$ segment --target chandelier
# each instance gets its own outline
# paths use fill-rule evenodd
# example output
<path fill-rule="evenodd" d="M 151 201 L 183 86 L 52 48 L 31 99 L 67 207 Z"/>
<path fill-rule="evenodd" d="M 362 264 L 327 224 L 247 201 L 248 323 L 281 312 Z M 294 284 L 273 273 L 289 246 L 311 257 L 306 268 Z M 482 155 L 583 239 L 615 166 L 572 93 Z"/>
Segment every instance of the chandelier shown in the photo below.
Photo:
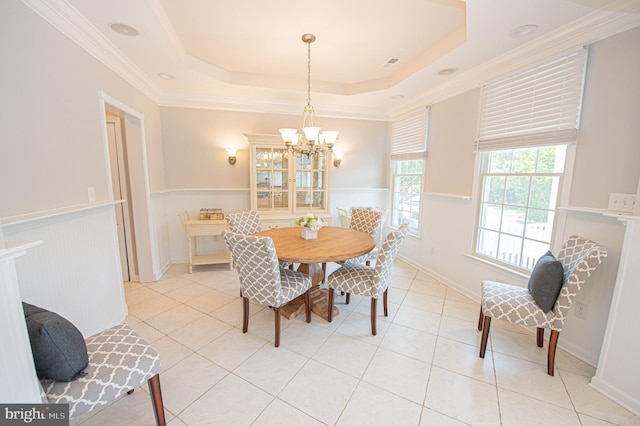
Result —
<path fill-rule="evenodd" d="M 331 152 L 338 136 L 339 131 L 329 131 L 325 130 L 321 132 L 321 128 L 316 123 L 316 119 L 314 109 L 311 105 L 310 91 L 311 83 L 311 45 L 316 39 L 315 35 L 311 34 L 302 34 L 302 41 L 307 44 L 308 48 L 307 87 L 307 97 L 301 120 L 298 129 L 284 128 L 279 130 L 289 153 L 293 154 L 299 157 L 306 155 L 310 157 L 316 155 L 324 155 Z"/>

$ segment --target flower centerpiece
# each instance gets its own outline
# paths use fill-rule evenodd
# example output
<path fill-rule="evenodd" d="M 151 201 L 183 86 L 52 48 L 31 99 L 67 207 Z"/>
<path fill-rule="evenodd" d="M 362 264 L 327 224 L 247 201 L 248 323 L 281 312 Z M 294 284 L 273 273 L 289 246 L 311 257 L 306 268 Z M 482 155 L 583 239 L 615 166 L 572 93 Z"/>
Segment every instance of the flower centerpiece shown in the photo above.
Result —
<path fill-rule="evenodd" d="M 296 220 L 295 224 L 302 227 L 301 235 L 305 239 L 317 239 L 317 233 L 319 229 L 324 225 L 323 221 L 316 214 L 310 213 Z"/>

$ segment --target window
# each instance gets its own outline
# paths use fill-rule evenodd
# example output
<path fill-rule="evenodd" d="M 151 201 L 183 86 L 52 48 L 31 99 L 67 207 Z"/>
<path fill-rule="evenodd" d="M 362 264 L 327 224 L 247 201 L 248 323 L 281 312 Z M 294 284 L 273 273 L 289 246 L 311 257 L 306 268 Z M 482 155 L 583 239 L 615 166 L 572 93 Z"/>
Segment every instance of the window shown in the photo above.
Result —
<path fill-rule="evenodd" d="M 424 160 L 419 159 L 413 160 L 398 160 L 392 162 L 393 166 L 392 226 L 397 227 L 403 224 L 407 224 L 409 228 L 409 232 L 413 234 L 418 234 L 418 229 L 420 214 L 420 208 L 423 168 L 423 164 Z"/>
<path fill-rule="evenodd" d="M 586 50 L 581 50 L 487 85 L 483 89 L 481 112 L 476 149 L 480 152 L 478 216 L 475 253 L 519 269 L 532 270 L 535 262 L 549 247 L 552 238 L 556 207 L 558 203 L 568 144 L 576 143 L 586 59 Z"/>
<path fill-rule="evenodd" d="M 427 146 L 428 108 L 422 107 L 400 116 L 392 122 L 391 151 L 392 192 L 391 225 L 395 228 L 407 223 L 410 234 L 418 235 L 419 227 L 421 195 L 424 166 L 424 160 Z"/>
<path fill-rule="evenodd" d="M 548 249 L 550 244 L 560 183 L 564 170 L 566 145 L 551 146 L 484 152 L 481 161 L 481 195 L 477 253 L 523 269 L 531 270 L 537 259 Z"/>

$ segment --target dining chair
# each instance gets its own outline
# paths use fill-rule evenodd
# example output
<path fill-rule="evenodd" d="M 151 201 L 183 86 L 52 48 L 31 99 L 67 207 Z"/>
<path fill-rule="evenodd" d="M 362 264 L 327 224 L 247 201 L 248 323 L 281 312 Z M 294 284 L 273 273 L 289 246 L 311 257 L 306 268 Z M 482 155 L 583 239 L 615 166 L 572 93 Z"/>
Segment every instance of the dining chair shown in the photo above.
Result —
<path fill-rule="evenodd" d="M 373 209 L 380 212 L 381 216 L 378 229 L 376 233 L 377 237 L 376 246 L 368 255 L 366 262 L 369 266 L 372 260 L 377 260 L 380 247 L 383 241 L 383 232 L 384 224 L 386 220 L 388 209 L 380 207 L 374 207 Z"/>
<path fill-rule="evenodd" d="M 352 293 L 364 296 L 371 297 L 371 325 L 372 335 L 376 335 L 377 301 L 379 297 L 383 296 L 383 306 L 384 316 L 388 316 L 388 308 L 387 304 L 389 283 L 394 262 L 400 248 L 408 233 L 407 225 L 402 225 L 398 230 L 392 231 L 385 239 L 381 247 L 378 260 L 374 267 L 359 263 L 347 261 L 338 269 L 328 276 L 328 282 L 329 289 L 328 296 L 328 321 L 332 322 L 332 313 L 334 301 L 334 291 L 342 291 L 348 295 Z"/>
<path fill-rule="evenodd" d="M 350 226 L 350 217 L 349 213 L 346 209 L 340 208 L 335 208 L 338 212 L 338 216 L 340 223 L 341 227 L 345 228 L 349 228 Z"/>
<path fill-rule="evenodd" d="M 482 296 L 478 326 L 478 330 L 483 330 L 479 356 L 484 359 L 492 317 L 513 323 L 537 328 L 537 347 L 543 347 L 545 328 L 549 328 L 551 332 L 549 339 L 547 373 L 553 377 L 557 342 L 573 300 L 582 286 L 596 268 L 607 256 L 607 250 L 594 242 L 572 234 L 564 244 L 557 257 L 561 267 L 558 285 L 560 289 L 555 302 L 551 299 L 547 310 L 542 306 L 546 301 L 537 297 L 538 301 L 535 300 L 530 289 L 532 285 L 531 279 L 528 288 L 486 280 L 482 282 Z M 551 277 L 549 273 L 538 269 L 543 262 L 539 259 L 532 273 L 532 279 L 538 267 L 537 276 L 541 278 L 539 285 L 550 286 Z"/>
<path fill-rule="evenodd" d="M 350 223 L 350 229 L 360 231 L 371 235 L 375 240 L 380 230 L 382 216 L 381 212 L 370 208 L 352 208 Z M 350 262 L 360 263 L 368 265 L 370 253 L 367 253 L 356 258 L 349 259 Z"/>
<path fill-rule="evenodd" d="M 159 376 L 161 368 L 159 353 L 133 330 L 124 324 L 119 324 L 86 339 L 86 345 L 88 356 L 88 364 L 81 375 L 69 382 L 46 379 L 41 379 L 40 382 L 48 403 L 55 404 L 69 404 L 69 416 L 73 418 L 101 407 L 125 394 L 131 394 L 135 389 L 146 381 L 148 384 L 156 422 L 160 426 L 164 426 L 166 422 Z"/>
<path fill-rule="evenodd" d="M 258 211 L 241 211 L 243 212 L 230 213 L 225 216 L 228 224 L 229 230 L 232 232 L 246 235 L 250 235 L 262 231 L 262 226 Z M 293 263 L 287 262 L 280 262 L 281 267 L 286 268 L 293 269 Z"/>
<path fill-rule="evenodd" d="M 273 240 L 269 237 L 254 236 L 225 231 L 223 236 L 234 258 L 239 277 L 243 302 L 243 333 L 247 333 L 249 317 L 249 301 L 273 308 L 275 312 L 275 347 L 279 347 L 280 339 L 280 307 L 304 293 L 306 320 L 308 324 L 311 320 L 310 299 L 311 277 L 306 274 L 288 269 L 282 268 L 279 264 Z"/>

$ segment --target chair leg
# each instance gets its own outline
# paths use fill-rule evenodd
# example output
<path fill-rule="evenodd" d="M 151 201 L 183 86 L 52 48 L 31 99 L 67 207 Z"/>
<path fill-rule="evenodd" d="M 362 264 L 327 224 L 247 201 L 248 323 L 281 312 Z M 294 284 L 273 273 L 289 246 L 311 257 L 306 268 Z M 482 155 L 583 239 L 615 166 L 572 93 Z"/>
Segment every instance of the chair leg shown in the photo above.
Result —
<path fill-rule="evenodd" d="M 332 314 L 334 303 L 334 290 L 333 288 L 329 288 L 328 295 L 328 305 L 327 320 L 328 322 L 332 322 Z"/>
<path fill-rule="evenodd" d="M 478 325 L 478 330 L 482 330 L 483 320 L 484 322 L 484 316 L 483 312 L 482 305 L 480 307 L 480 311 Z"/>
<path fill-rule="evenodd" d="M 280 309 L 281 308 L 278 307 L 274 308 L 275 314 L 275 347 L 279 347 L 280 339 Z"/>
<path fill-rule="evenodd" d="M 554 376 L 555 353 L 556 351 L 557 341 L 559 337 L 559 331 L 555 330 L 551 330 L 550 338 L 549 342 L 548 363 L 548 375 Z"/>
<path fill-rule="evenodd" d="M 376 327 L 377 311 L 377 298 L 375 298 L 371 297 L 371 323 L 372 335 L 376 335 L 377 333 Z"/>
<path fill-rule="evenodd" d="M 543 348 L 544 334 L 544 328 L 539 328 L 541 327 L 537 328 L 537 346 L 541 348 L 542 346 Z"/>
<path fill-rule="evenodd" d="M 387 304 L 388 298 L 388 289 L 386 289 L 383 294 L 383 304 L 384 316 L 387 317 L 388 317 L 388 308 Z"/>
<path fill-rule="evenodd" d="M 249 313 L 249 302 L 248 298 L 244 297 L 243 298 L 243 333 L 246 333 L 248 329 Z"/>
<path fill-rule="evenodd" d="M 323 285 L 326 281 L 326 263 L 322 263 L 323 278 L 321 283 L 323 283 Z"/>
<path fill-rule="evenodd" d="M 311 298 L 310 293 L 310 289 L 308 289 L 305 293 L 305 308 L 306 322 L 309 323 L 311 322 L 311 302 L 310 304 Z"/>
<path fill-rule="evenodd" d="M 487 316 L 485 316 L 484 321 L 482 338 L 481 343 L 479 356 L 480 358 L 484 358 L 489 334 L 491 319 L 491 317 Z"/>
<path fill-rule="evenodd" d="M 345 299 L 347 306 L 350 302 L 350 293 L 346 293 L 346 301 Z"/>
<path fill-rule="evenodd" d="M 149 379 L 148 382 L 149 390 L 152 401 L 156 422 L 156 426 L 165 426 L 166 422 L 163 402 L 161 388 L 160 383 L 159 374 Z"/>

